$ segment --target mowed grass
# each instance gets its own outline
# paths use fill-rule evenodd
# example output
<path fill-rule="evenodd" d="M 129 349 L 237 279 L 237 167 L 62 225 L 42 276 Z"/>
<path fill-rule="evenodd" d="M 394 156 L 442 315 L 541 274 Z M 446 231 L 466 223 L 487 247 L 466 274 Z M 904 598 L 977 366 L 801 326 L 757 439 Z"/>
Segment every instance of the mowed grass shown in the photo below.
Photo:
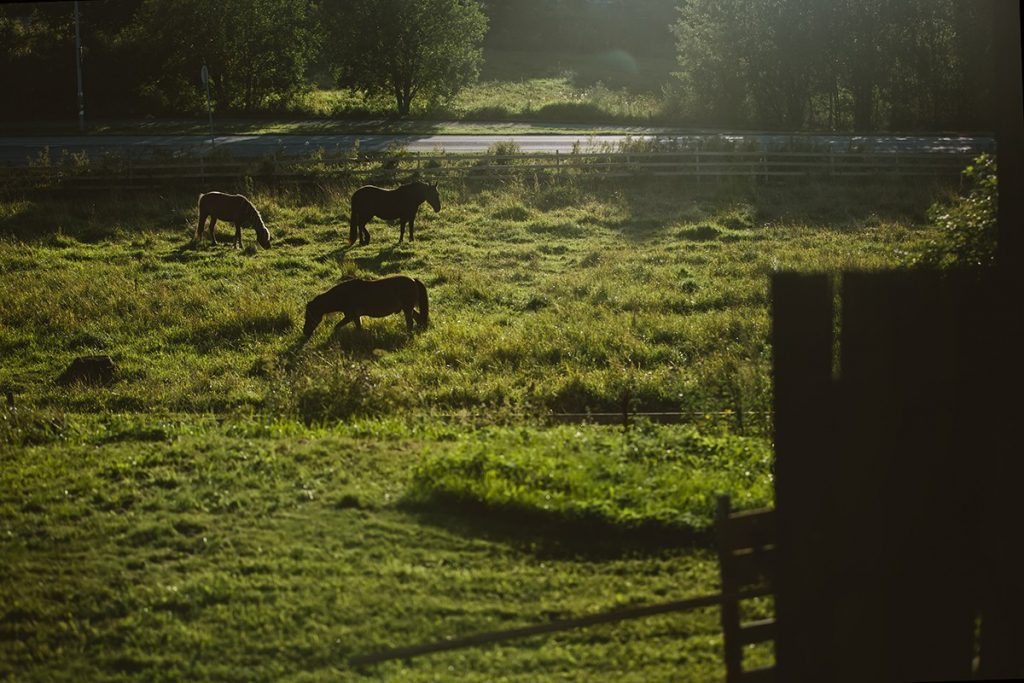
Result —
<path fill-rule="evenodd" d="M 442 183 L 443 212 L 420 211 L 415 243 L 396 244 L 397 228 L 374 220 L 370 246 L 346 250 L 349 186 L 310 193 L 251 190 L 274 236 L 272 250 L 257 250 L 249 230 L 245 250 L 192 244 L 194 193 L 0 202 L 0 386 L 16 407 L 0 409 L 0 677 L 18 680 L 723 680 L 718 612 L 712 608 L 357 669 L 347 658 L 373 650 L 714 592 L 718 570 L 707 530 L 717 494 L 729 493 L 742 508 L 771 504 L 768 280 L 774 270 L 890 267 L 932 233 L 921 217 L 932 194 L 925 188 L 722 185 L 527 179 L 503 184 Z M 376 277 L 394 272 L 422 278 L 431 294 L 431 326 L 409 336 L 401 316 L 365 320 L 362 332 L 326 321 L 307 344 L 300 335 L 304 301 L 350 274 Z M 618 410 L 625 395 L 635 410 L 693 410 L 693 425 L 544 426 L 548 411 Z M 110 353 L 121 369 L 110 386 L 60 386 L 54 381 L 73 356 Z M 770 652 L 756 650 L 750 661 L 770 661 Z"/>

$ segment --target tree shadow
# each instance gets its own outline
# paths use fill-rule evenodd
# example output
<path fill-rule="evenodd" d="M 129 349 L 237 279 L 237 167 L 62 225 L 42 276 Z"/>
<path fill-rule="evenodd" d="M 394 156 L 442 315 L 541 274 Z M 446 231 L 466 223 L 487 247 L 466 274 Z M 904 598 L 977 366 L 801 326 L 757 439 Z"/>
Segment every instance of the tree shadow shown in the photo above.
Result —
<path fill-rule="evenodd" d="M 608 227 L 635 241 L 656 239 L 692 241 L 707 241 L 707 236 L 679 226 L 710 226 L 716 230 L 722 228 L 755 238 L 759 229 L 771 225 L 800 225 L 815 226 L 825 230 L 849 230 L 886 222 L 920 225 L 926 223 L 928 207 L 942 194 L 942 186 L 936 183 L 864 181 L 856 184 L 796 183 L 789 181 L 759 182 L 755 180 L 730 178 L 698 180 L 687 178 L 617 180 L 596 178 L 590 181 L 586 191 L 603 196 L 618 204 L 625 218 L 606 223 Z"/>
<path fill-rule="evenodd" d="M 0 236 L 9 236 L 25 242 L 50 242 L 58 246 L 69 239 L 84 243 L 94 243 L 111 239 L 134 239 L 144 235 L 154 235 L 180 231 L 182 206 L 194 205 L 194 197 L 174 191 L 167 194 L 150 196 L 144 202 L 118 191 L 96 195 L 83 195 L 69 190 L 60 194 L 38 192 L 27 196 L 24 201 L 11 202 L 7 210 L 0 215 Z"/>
<path fill-rule="evenodd" d="M 501 543 L 543 559 L 571 558 L 598 561 L 639 556 L 656 556 L 684 549 L 707 549 L 713 547 L 714 539 L 713 529 L 697 530 L 655 523 L 637 524 L 629 527 L 613 525 L 597 518 L 571 518 L 534 509 L 489 506 L 480 503 L 434 496 L 428 501 L 401 500 L 396 507 L 416 518 L 419 523 L 437 527 L 461 536 Z"/>

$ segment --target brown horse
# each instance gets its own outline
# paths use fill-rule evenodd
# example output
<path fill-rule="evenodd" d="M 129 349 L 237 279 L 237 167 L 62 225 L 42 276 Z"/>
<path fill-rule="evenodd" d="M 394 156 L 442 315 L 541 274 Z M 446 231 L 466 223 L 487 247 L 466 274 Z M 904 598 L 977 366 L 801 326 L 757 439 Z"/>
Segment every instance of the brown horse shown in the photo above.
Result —
<path fill-rule="evenodd" d="M 349 245 L 352 245 L 358 237 L 361 245 L 369 244 L 370 238 L 365 226 L 374 217 L 386 219 L 400 219 L 401 225 L 399 242 L 403 241 L 406 224 L 408 224 L 410 242 L 414 239 L 414 220 L 419 207 L 425 200 L 437 213 L 442 208 L 436 183 L 431 184 L 415 181 L 391 190 L 370 185 L 362 186 L 355 191 L 351 198 L 350 229 Z"/>
<path fill-rule="evenodd" d="M 310 337 L 325 315 L 330 312 L 343 312 L 343 318 L 335 328 L 341 327 L 353 321 L 357 329 L 361 329 L 360 316 L 381 317 L 400 312 L 404 312 L 408 332 L 412 331 L 414 318 L 420 326 L 425 328 L 428 324 L 429 305 L 425 286 L 420 280 L 404 276 L 393 276 L 376 280 L 370 280 L 355 278 L 344 281 L 310 300 L 305 307 L 304 337 Z M 419 306 L 419 312 L 415 311 L 414 306 Z"/>
<path fill-rule="evenodd" d="M 247 198 L 241 195 L 229 194 L 218 192 L 209 192 L 200 195 L 198 201 L 199 219 L 194 238 L 197 241 L 201 239 L 206 218 L 210 218 L 209 228 L 211 244 L 216 244 L 215 225 L 218 219 L 234 223 L 236 230 L 234 244 L 239 249 L 242 245 L 241 231 L 243 227 L 250 227 L 255 229 L 257 242 L 266 250 L 270 247 L 270 234 L 258 211 Z"/>

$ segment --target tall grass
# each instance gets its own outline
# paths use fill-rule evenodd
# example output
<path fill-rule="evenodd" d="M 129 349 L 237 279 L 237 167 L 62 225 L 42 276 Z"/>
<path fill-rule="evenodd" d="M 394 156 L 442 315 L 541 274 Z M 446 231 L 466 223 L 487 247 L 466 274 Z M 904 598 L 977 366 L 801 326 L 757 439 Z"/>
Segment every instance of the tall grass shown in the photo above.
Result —
<path fill-rule="evenodd" d="M 422 212 L 416 243 L 395 244 L 395 228 L 377 220 L 369 225 L 374 240 L 368 248 L 345 249 L 346 187 L 303 193 L 267 190 L 252 195 L 274 233 L 275 248 L 258 252 L 251 241 L 244 251 L 190 244 L 195 208 L 192 194 L 130 199 L 98 196 L 87 202 L 15 200 L 0 207 L 0 302 L 0 348 L 8 359 L 0 369 L 0 384 L 27 405 L 92 410 L 280 411 L 310 421 L 347 419 L 353 415 L 507 408 L 580 412 L 616 410 L 627 393 L 637 410 L 731 411 L 746 414 L 769 411 L 768 276 L 775 270 L 885 267 L 929 234 L 919 224 L 925 198 L 893 188 L 870 188 L 875 211 L 864 211 L 860 191 L 848 189 L 837 197 L 824 189 L 679 186 L 673 182 L 616 184 L 579 178 L 563 181 L 453 182 L 442 186 L 443 213 Z M 346 275 L 378 276 L 401 272 L 424 279 L 431 295 L 432 328 L 409 336 L 398 319 L 367 320 L 362 332 L 349 327 L 333 332 L 330 320 L 304 345 L 299 331 L 304 302 Z M 73 356 L 109 352 L 125 370 L 113 389 L 56 386 L 53 380 Z"/>
<path fill-rule="evenodd" d="M 717 563 L 705 542 L 716 494 L 729 493 L 743 508 L 771 503 L 769 423 L 770 369 L 768 278 L 774 270 L 889 267 L 935 233 L 923 216 L 931 197 L 922 189 L 878 185 L 850 188 L 601 180 L 578 175 L 562 179 L 452 180 L 441 184 L 443 212 L 421 212 L 416 242 L 396 244 L 397 227 L 374 220 L 370 246 L 347 249 L 348 184 L 300 191 L 248 188 L 274 235 L 273 249 L 220 247 L 192 244 L 196 194 L 165 188 L 158 194 L 0 200 L 0 391 L 13 399 L 0 413 L 0 677 L 30 680 L 498 680 L 723 680 L 720 625 L 714 610 L 694 611 L 354 671 L 347 658 L 386 648 L 714 592 L 718 587 Z M 300 333 L 304 302 L 347 275 L 379 276 L 400 272 L 423 278 L 431 296 L 431 327 L 409 336 L 399 315 L 333 331 L 330 317 L 306 343 Z M 692 410 L 693 425 L 546 426 L 547 412 L 619 409 L 625 397 L 633 410 Z M 107 352 L 120 366 L 111 385 L 60 385 L 55 381 L 72 357 Z M 770 652 L 748 653 L 754 665 L 770 663 Z"/>

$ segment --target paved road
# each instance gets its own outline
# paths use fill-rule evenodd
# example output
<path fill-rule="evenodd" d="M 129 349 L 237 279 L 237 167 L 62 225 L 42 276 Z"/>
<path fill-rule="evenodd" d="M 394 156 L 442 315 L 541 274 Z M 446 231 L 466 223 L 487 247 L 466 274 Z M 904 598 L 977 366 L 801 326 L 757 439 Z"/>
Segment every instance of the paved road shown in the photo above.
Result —
<path fill-rule="evenodd" d="M 209 153 L 214 147 L 237 156 L 263 156 L 278 152 L 290 155 L 323 148 L 328 151 L 352 148 L 358 142 L 361 150 L 382 151 L 393 145 L 405 145 L 410 151 L 429 152 L 442 149 L 452 153 L 482 152 L 496 142 L 514 140 L 525 152 L 570 152 L 577 143 L 583 149 L 618 144 L 626 135 L 439 135 L 394 134 L 390 135 L 228 135 L 215 137 L 213 147 L 208 137 L 189 135 L 125 135 L 0 137 L 0 163 L 16 166 L 25 165 L 49 146 L 51 158 L 59 160 L 62 148 L 74 153 L 84 151 L 91 157 L 106 153 L 129 153 L 138 157 L 150 156 L 159 149 L 166 153 L 198 154 Z M 695 133 L 663 135 L 634 135 L 633 138 L 655 138 L 689 141 L 722 139 L 739 142 L 755 141 L 765 149 L 777 149 L 795 141 L 837 151 L 904 151 L 972 153 L 995 149 L 994 139 L 984 136 L 869 136 L 798 134 L 721 133 L 711 134 Z"/>

